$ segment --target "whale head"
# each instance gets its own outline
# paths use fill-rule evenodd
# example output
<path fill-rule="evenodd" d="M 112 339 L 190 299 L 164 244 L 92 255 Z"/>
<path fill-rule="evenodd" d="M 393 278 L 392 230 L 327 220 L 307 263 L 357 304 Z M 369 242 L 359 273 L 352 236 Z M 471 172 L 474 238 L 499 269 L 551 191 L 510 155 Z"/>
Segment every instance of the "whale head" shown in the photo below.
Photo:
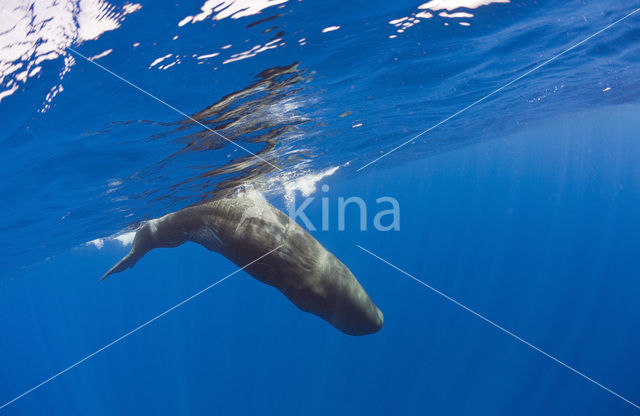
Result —
<path fill-rule="evenodd" d="M 384 324 L 384 316 L 380 309 L 376 306 L 363 289 L 359 288 L 358 293 L 353 293 L 349 301 L 341 305 L 334 306 L 333 313 L 328 317 L 328 321 L 335 327 L 344 333 L 350 335 L 359 336 L 371 334 L 378 332 Z"/>
<path fill-rule="evenodd" d="M 374 305 L 371 309 L 352 315 L 353 319 L 346 319 L 333 320 L 331 321 L 332 325 L 347 335 L 359 336 L 372 334 L 378 332 L 382 327 L 384 323 L 383 313 Z"/>
<path fill-rule="evenodd" d="M 313 266 L 303 272 L 300 268 L 299 276 L 307 277 L 309 283 L 305 286 L 304 290 L 297 291 L 288 297 L 300 308 L 323 318 L 340 331 L 348 335 L 358 336 L 376 333 L 381 329 L 384 323 L 384 317 L 382 312 L 375 304 L 347 266 L 322 247 L 312 262 Z"/>

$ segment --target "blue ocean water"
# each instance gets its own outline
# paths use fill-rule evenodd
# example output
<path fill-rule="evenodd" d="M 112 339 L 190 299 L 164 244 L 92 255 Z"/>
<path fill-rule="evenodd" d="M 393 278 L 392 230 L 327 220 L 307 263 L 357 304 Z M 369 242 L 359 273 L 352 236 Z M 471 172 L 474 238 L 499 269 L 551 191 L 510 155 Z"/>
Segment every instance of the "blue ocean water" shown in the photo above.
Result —
<path fill-rule="evenodd" d="M 0 406 L 47 380 L 42 386 L 0 409 L 1 414 L 505 414 L 637 414 L 640 400 L 638 323 L 640 200 L 639 14 L 634 14 L 567 52 L 571 47 L 633 12 L 639 5 L 621 1 L 541 1 L 439 0 L 426 2 L 188 1 L 179 3 L 70 1 L 0 2 L 0 118 L 2 219 L 0 225 Z M 129 250 L 130 232 L 136 225 L 239 186 L 251 186 L 284 211 L 291 197 L 314 196 L 305 213 L 318 229 L 311 234 L 348 266 L 386 317 L 382 331 L 362 337 L 346 336 L 322 320 L 297 309 L 282 294 L 241 272 L 48 382 L 51 377 L 237 269 L 230 261 L 193 243 L 150 252 L 134 268 L 100 283 L 97 279 Z M 358 244 L 601 384 L 595 384 L 363 251 Z M 394 197 L 400 205 L 400 231 L 378 231 L 372 226 L 378 197 Z M 367 230 L 360 230 L 360 217 L 350 210 L 344 231 L 337 226 L 337 198 L 360 196 L 368 205 Z M 533 69 L 531 73 L 416 139 L 412 138 Z M 329 227 L 322 231 L 323 199 L 328 201 Z M 361 167 L 408 141 L 406 145 L 365 168 Z M 122 79 L 163 101 L 164 105 Z"/>

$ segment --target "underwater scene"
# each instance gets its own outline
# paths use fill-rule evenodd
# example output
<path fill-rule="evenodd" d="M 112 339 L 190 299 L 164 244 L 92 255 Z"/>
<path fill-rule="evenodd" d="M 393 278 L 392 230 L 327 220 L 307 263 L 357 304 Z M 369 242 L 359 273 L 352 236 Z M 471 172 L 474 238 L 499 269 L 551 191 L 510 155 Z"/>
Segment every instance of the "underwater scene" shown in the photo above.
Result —
<path fill-rule="evenodd" d="M 392 2 L 284 0 L 0 0 L 0 333 L 0 415 L 636 415 L 640 407 L 640 2 L 612 0 L 401 0 Z"/>

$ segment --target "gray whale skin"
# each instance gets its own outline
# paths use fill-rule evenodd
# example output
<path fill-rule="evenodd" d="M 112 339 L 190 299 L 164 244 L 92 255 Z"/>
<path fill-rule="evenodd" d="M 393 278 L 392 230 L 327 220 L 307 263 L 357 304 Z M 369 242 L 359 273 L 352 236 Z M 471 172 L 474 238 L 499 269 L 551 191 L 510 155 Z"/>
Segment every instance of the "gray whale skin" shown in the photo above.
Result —
<path fill-rule="evenodd" d="M 182 209 L 146 223 L 137 230 L 129 253 L 102 276 L 101 280 L 110 275 L 130 268 L 151 249 L 162 247 L 176 247 L 188 241 L 193 241 L 212 251 L 220 253 L 237 265 L 242 267 L 281 245 L 281 247 L 245 269 L 254 278 L 277 289 L 299 308 L 322 318 L 341 331 L 350 335 L 364 335 L 377 332 L 383 326 L 383 315 L 347 267 L 293 220 L 270 204 L 258 192 L 240 192 L 232 197 L 217 198 Z"/>

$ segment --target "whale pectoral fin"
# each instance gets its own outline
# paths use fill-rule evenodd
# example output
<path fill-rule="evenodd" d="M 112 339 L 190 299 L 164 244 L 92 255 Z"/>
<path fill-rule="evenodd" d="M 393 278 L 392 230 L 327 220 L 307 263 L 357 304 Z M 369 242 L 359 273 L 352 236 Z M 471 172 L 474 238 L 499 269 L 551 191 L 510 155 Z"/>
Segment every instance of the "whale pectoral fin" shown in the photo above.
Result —
<path fill-rule="evenodd" d="M 126 269 L 132 267 L 135 263 L 133 255 L 133 249 L 115 265 L 104 274 L 100 279 L 100 282 L 110 275 L 121 272 Z"/>

